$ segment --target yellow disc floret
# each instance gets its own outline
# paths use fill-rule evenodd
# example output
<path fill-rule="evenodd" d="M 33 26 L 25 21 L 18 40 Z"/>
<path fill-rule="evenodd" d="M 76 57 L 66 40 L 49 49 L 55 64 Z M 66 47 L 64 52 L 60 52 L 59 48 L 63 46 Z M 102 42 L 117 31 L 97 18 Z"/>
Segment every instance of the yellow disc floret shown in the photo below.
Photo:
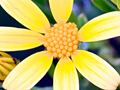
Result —
<path fill-rule="evenodd" d="M 57 57 L 61 58 L 64 57 L 70 57 L 72 53 L 76 50 L 77 50 L 78 46 L 78 42 L 77 38 L 78 30 L 77 26 L 73 23 L 64 23 L 66 24 L 60 23 L 62 24 L 56 24 L 48 30 L 47 31 L 45 35 L 45 40 L 46 38 L 44 45 L 46 47 L 47 51 L 53 52 L 52 53 L 54 57 Z"/>

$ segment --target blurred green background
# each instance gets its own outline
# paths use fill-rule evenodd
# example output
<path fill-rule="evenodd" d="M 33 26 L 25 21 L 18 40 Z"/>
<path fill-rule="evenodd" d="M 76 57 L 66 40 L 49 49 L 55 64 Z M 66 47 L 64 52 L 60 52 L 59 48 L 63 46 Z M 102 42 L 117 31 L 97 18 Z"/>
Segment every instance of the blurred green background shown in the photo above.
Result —
<path fill-rule="evenodd" d="M 88 21 L 97 16 L 107 12 L 117 10 L 116 6 L 109 0 L 92 0 L 95 1 L 94 4 L 93 4 L 91 0 L 74 0 L 73 11 L 69 20 L 71 22 L 75 22 L 78 26 L 78 28 L 80 28 Z M 118 38 L 113 38 L 108 40 L 91 43 L 87 43 L 83 42 L 84 43 L 79 46 L 79 49 L 87 50 L 92 52 L 98 55 L 104 59 L 112 65 L 118 72 L 120 75 L 120 37 L 116 37 Z M 56 59 L 55 58 L 54 63 L 49 71 L 45 76 L 36 86 L 37 87 L 32 88 L 32 90 L 54 90 L 52 89 L 53 83 L 53 72 L 56 64 L 58 60 Z M 8 26 L 13 27 L 26 28 L 23 26 L 10 16 L 0 7 L 0 26 Z M 41 46 L 36 48 L 24 51 L 6 52 L 8 53 L 14 57 L 21 61 L 27 57 L 28 56 L 38 51 L 41 51 L 45 49 L 44 46 Z M 52 24 L 56 23 L 52 16 L 51 12 L 49 8 L 48 0 L 32 0 L 45 14 L 51 23 Z M 100 90 L 100 89 L 92 84 L 87 80 L 83 77 L 82 77 L 80 73 L 78 73 L 79 75 L 80 86 L 80 90 Z M 103 3 L 103 1 L 108 1 L 112 6 L 109 7 L 114 7 L 111 9 L 108 7 L 107 9 L 106 2 Z M 100 2 L 101 5 L 97 5 L 96 2 Z M 120 90 L 119 86 L 117 89 L 118 90 Z M 97 8 L 99 7 L 100 9 Z M 1 90 L 2 90 L 2 88 L 0 89 Z"/>

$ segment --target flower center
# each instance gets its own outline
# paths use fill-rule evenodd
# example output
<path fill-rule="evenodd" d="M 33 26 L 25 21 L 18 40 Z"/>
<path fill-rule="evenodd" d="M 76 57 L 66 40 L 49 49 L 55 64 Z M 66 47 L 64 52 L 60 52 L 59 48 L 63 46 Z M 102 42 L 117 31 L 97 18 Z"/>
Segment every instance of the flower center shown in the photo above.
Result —
<path fill-rule="evenodd" d="M 73 23 L 59 23 L 61 24 L 56 24 L 48 30 L 47 31 L 45 35 L 45 40 L 46 38 L 44 45 L 46 47 L 47 51 L 49 51 L 53 53 L 53 55 L 55 58 L 58 57 L 60 58 L 68 56 L 66 57 L 70 57 L 72 53 L 76 50 L 77 50 L 78 46 L 78 42 L 77 38 L 78 30 L 77 26 Z"/>

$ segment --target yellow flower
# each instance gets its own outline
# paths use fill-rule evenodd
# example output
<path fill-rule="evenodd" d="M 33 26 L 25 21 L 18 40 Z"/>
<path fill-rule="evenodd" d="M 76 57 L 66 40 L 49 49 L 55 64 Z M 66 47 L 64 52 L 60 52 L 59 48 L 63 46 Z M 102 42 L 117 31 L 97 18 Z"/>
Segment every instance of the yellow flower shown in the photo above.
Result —
<path fill-rule="evenodd" d="M 2 83 L 8 75 L 15 67 L 18 63 L 18 61 L 8 54 L 4 52 L 0 52 L 0 82 Z"/>
<path fill-rule="evenodd" d="M 31 88 L 46 74 L 52 63 L 54 57 L 60 58 L 60 59 L 55 69 L 54 76 L 54 90 L 79 90 L 79 82 L 76 69 L 86 78 L 94 84 L 99 87 L 103 89 L 112 90 L 116 89 L 117 87 L 120 83 L 120 77 L 118 73 L 105 61 L 96 55 L 90 52 L 81 50 L 77 50 L 78 45 L 78 42 L 89 42 L 103 40 L 114 37 L 119 36 L 120 36 L 120 11 L 112 12 L 105 14 L 104 14 L 93 19 L 86 24 L 78 31 L 77 26 L 73 23 L 67 23 L 68 18 L 69 19 L 72 9 L 73 4 L 73 0 L 49 0 L 50 6 L 50 8 L 55 19 L 57 23 L 52 27 L 51 28 L 48 20 L 46 17 L 38 7 L 30 0 L 0 0 L 0 3 L 3 8 L 13 17 L 18 21 L 29 29 L 25 29 L 9 27 L 0 27 L 0 50 L 7 51 L 13 51 L 30 49 L 36 47 L 37 47 L 43 44 L 46 48 L 48 50 L 44 51 L 38 52 L 30 56 L 21 62 L 8 76 L 4 82 L 3 86 L 5 89 L 12 90 L 27 90 Z"/>

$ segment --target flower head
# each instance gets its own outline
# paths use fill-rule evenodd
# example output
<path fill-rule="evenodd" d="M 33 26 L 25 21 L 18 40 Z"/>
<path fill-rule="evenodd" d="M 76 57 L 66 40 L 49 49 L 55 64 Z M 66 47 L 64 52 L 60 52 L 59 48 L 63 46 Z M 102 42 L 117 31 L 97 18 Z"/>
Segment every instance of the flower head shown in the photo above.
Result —
<path fill-rule="evenodd" d="M 68 18 L 69 19 L 72 9 L 73 4 L 73 0 L 49 0 L 50 6 L 50 8 L 55 19 L 57 23 L 52 27 L 51 28 L 48 20 L 46 17 L 38 7 L 30 0 L 0 0 L 0 3 L 3 8 L 13 17 L 18 21 L 25 26 L 31 30 L 21 29 L 22 28 L 5 27 L 0 27 L 0 43 L 0 50 L 9 51 L 24 50 L 32 48 L 39 46 L 43 44 L 46 48 L 48 50 L 44 51 L 38 52 L 30 56 L 21 62 L 8 76 L 4 82 L 3 86 L 5 89 L 12 90 L 23 90 L 21 89 L 27 90 L 31 88 L 46 74 L 52 63 L 53 59 L 53 57 L 58 58 L 60 59 L 55 69 L 54 76 L 54 90 L 79 90 L 79 83 L 76 69 L 85 77 L 94 84 L 99 87 L 103 89 L 112 89 L 112 90 L 116 89 L 116 88 L 120 82 L 120 77 L 118 73 L 105 61 L 96 55 L 90 52 L 81 50 L 77 50 L 78 48 L 78 43 L 81 42 L 89 42 L 103 40 L 114 37 L 119 36 L 120 36 L 120 13 L 119 11 L 113 12 L 108 13 L 97 17 L 93 19 L 86 24 L 78 31 L 77 26 L 73 23 L 67 23 Z M 42 34 L 40 33 L 44 33 L 44 35 Z"/>

